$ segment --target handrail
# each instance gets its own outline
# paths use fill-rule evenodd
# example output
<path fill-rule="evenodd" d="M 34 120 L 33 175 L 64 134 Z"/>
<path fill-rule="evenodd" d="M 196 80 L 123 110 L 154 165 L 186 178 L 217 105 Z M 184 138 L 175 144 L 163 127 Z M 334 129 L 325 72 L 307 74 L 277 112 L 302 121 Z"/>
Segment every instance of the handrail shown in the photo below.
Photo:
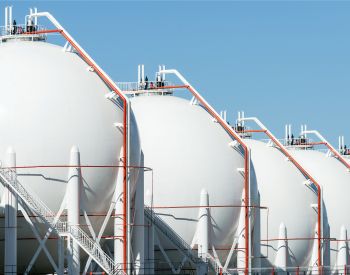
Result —
<path fill-rule="evenodd" d="M 321 141 L 321 144 L 325 145 L 336 157 L 346 168 L 350 170 L 350 163 L 347 162 L 344 158 L 329 142 L 316 130 L 306 130 L 308 131 L 303 131 L 302 134 L 313 134 L 317 136 Z"/>
<path fill-rule="evenodd" d="M 185 78 L 181 73 L 174 69 L 169 70 L 160 70 L 158 74 L 173 74 L 177 76 L 187 89 L 209 113 L 230 135 L 232 137 L 241 145 L 244 151 L 244 194 L 245 216 L 245 274 L 248 275 L 250 267 L 250 248 L 251 244 L 250 229 L 249 204 L 250 206 L 250 155 L 249 148 L 241 138 L 232 128 L 215 110 Z"/>
<path fill-rule="evenodd" d="M 193 254 L 191 246 L 184 240 L 156 214 L 152 209 L 152 208 L 145 205 L 144 207 L 144 211 L 145 215 L 150 221 L 154 223 L 155 226 L 165 235 L 169 238 L 169 240 L 173 242 L 177 247 L 181 249 L 184 254 L 195 264 L 199 261 L 201 260 Z"/>
<path fill-rule="evenodd" d="M 92 257 L 101 268 L 109 274 L 125 274 L 119 266 L 120 264 L 115 265 L 113 259 L 108 256 L 97 243 L 93 240 L 78 226 L 69 224 L 70 223 L 60 220 L 54 213 L 34 192 L 27 190 L 14 176 L 16 171 L 6 168 L 2 168 L 0 171 L 0 181 L 5 186 L 9 186 L 30 208 L 40 216 L 42 220 L 60 236 L 63 236 L 68 234 L 77 241 L 80 246 L 88 255 Z"/>
<path fill-rule="evenodd" d="M 40 33 L 59 33 L 67 40 L 80 56 L 96 73 L 114 93 L 120 97 L 123 103 L 123 156 L 124 160 L 123 175 L 123 247 L 123 267 L 125 274 L 127 271 L 127 264 L 130 257 L 130 233 L 129 223 L 130 215 L 128 209 L 130 197 L 128 196 L 129 192 L 129 179 L 128 175 L 129 171 L 129 151 L 130 141 L 129 143 L 130 133 L 129 123 L 130 117 L 130 108 L 128 99 L 110 77 L 103 70 L 75 40 L 49 12 L 40 12 L 29 15 L 29 19 L 36 17 L 45 17 L 58 29 L 54 30 L 48 30 L 40 31 Z"/>
<path fill-rule="evenodd" d="M 322 253 L 321 249 L 322 243 L 322 214 L 321 187 L 317 182 L 296 160 L 288 151 L 283 145 L 267 128 L 258 118 L 254 117 L 249 117 L 245 118 L 239 118 L 238 121 L 253 121 L 262 129 L 258 131 L 266 134 L 272 141 L 280 150 L 298 169 L 305 177 L 315 184 L 317 188 L 317 192 L 318 218 L 317 232 L 318 234 L 317 238 L 318 242 L 318 266 L 320 270 L 320 274 L 322 274 L 321 265 L 322 267 Z"/>

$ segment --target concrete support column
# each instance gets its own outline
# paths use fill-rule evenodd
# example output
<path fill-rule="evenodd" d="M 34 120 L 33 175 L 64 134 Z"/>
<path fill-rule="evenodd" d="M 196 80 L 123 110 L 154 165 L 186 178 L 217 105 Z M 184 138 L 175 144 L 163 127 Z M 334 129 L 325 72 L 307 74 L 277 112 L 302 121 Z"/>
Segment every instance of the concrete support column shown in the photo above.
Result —
<path fill-rule="evenodd" d="M 17 217 L 18 201 L 17 194 L 13 193 L 10 188 L 5 188 L 5 224 L 5 250 L 4 257 L 5 255 L 4 264 L 4 271 L 5 275 L 17 274 Z M 16 154 L 13 148 L 9 148 L 7 152 L 6 167 L 16 167 Z M 16 180 L 16 169 L 13 169 L 12 180 Z"/>

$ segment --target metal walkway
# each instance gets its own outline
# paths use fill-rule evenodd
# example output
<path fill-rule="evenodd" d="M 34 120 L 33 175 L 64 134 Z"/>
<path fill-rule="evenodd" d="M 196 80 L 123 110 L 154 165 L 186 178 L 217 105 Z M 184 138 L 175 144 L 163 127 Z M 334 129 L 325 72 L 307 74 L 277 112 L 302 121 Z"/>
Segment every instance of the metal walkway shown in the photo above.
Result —
<path fill-rule="evenodd" d="M 66 222 L 60 220 L 59 217 L 55 217 L 55 213 L 50 210 L 39 197 L 34 194 L 34 192 L 30 192 L 17 180 L 15 172 L 7 168 L 5 169 L 0 169 L 0 182 L 6 187 L 8 187 L 21 198 L 26 205 L 33 211 L 38 214 L 41 219 L 60 236 L 68 236 L 72 237 L 87 254 L 108 274 L 116 275 L 119 274 L 124 275 L 121 264 L 115 264 L 112 258 L 107 255 L 97 243 L 93 240 L 78 226 L 74 225 L 70 225 Z"/>

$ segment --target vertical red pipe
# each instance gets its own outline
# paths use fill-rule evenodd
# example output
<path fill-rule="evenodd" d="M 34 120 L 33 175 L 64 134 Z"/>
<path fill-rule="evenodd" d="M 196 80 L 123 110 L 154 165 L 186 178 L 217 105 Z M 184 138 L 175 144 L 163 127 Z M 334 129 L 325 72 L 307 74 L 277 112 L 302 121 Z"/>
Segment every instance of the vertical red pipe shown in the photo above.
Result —
<path fill-rule="evenodd" d="M 284 147 L 279 147 L 280 149 L 288 158 L 304 175 L 306 177 L 312 181 L 316 186 L 318 191 L 317 194 L 318 213 L 317 211 L 318 219 L 317 228 L 318 234 L 317 238 L 318 244 L 318 265 L 319 273 L 322 274 L 322 244 L 321 240 L 322 236 L 322 223 L 321 225 L 322 218 L 321 220 L 322 215 L 321 211 L 322 207 L 321 196 L 321 188 L 320 186 L 314 178 L 301 166 Z M 265 130 L 266 135 L 277 145 L 280 143 L 268 132 L 270 131 Z"/>
<path fill-rule="evenodd" d="M 62 35 L 72 46 L 79 54 L 84 61 L 90 66 L 91 66 L 100 78 L 122 99 L 123 103 L 123 125 L 124 129 L 123 134 L 123 151 L 124 157 L 123 164 L 124 162 L 123 169 L 124 174 L 123 181 L 123 241 L 123 269 L 126 274 L 127 272 L 127 249 L 128 245 L 127 241 L 127 210 L 128 212 L 127 205 L 127 168 L 128 160 L 127 149 L 128 145 L 127 143 L 128 137 L 127 112 L 128 104 L 124 94 L 119 90 L 117 86 L 106 77 L 80 49 L 62 30 L 58 30 Z"/>
<path fill-rule="evenodd" d="M 245 274 L 248 275 L 249 273 L 249 257 L 250 259 L 249 242 L 250 235 L 249 228 L 249 197 L 250 192 L 249 187 L 249 172 L 250 174 L 249 167 L 249 150 L 245 143 L 241 139 L 239 135 L 230 127 L 228 127 L 221 117 L 215 114 L 217 113 L 211 111 L 209 107 L 197 94 L 189 85 L 187 88 L 191 93 L 206 109 L 210 114 L 214 118 L 215 118 L 226 131 L 240 143 L 244 150 L 244 170 L 245 168 L 244 175 L 244 197 L 245 219 L 245 226 L 244 230 L 245 234 L 245 251 L 246 249 L 245 258 Z"/>
<path fill-rule="evenodd" d="M 40 33 L 50 33 L 57 32 L 61 34 L 72 46 L 79 54 L 84 61 L 90 66 L 91 66 L 101 79 L 118 95 L 119 95 L 123 102 L 123 123 L 124 129 L 123 133 L 124 161 L 123 170 L 124 174 L 123 183 L 123 215 L 124 219 L 123 224 L 123 243 L 124 245 L 123 250 L 124 252 L 123 269 L 125 273 L 127 270 L 127 197 L 127 165 L 128 161 L 127 156 L 127 134 L 128 130 L 127 119 L 127 102 L 123 93 L 119 90 L 115 84 L 109 81 L 109 80 L 80 49 L 66 34 L 63 30 L 47 30 Z M 231 127 L 227 127 L 225 123 L 221 118 L 211 111 L 209 107 L 197 94 L 190 86 L 185 86 L 193 95 L 221 125 L 221 126 L 237 140 L 244 149 L 245 157 L 245 174 L 244 193 L 245 215 L 245 246 L 246 251 L 245 256 L 245 274 L 248 275 L 249 271 L 249 259 L 250 255 L 249 246 L 249 174 L 249 152 L 248 148 L 235 131 Z"/>

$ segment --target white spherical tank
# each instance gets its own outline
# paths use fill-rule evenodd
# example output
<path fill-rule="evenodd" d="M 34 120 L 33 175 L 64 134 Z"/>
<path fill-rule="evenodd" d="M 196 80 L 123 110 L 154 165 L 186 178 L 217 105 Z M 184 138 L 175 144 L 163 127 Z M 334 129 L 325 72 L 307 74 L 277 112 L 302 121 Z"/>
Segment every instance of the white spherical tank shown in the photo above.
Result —
<path fill-rule="evenodd" d="M 62 47 L 47 43 L 18 41 L 0 44 L 0 81 L 1 85 L 0 116 L 0 159 L 4 165 L 7 148 L 12 145 L 17 154 L 17 166 L 58 165 L 69 165 L 71 148 L 75 145 L 80 149 L 81 165 L 98 165 L 107 166 L 119 164 L 120 153 L 123 143 L 123 134 L 114 124 L 123 122 L 123 110 L 104 97 L 110 90 L 94 71 L 88 70 L 88 65 L 74 52 L 65 51 Z M 116 176 L 118 172 L 118 168 L 82 168 L 83 180 L 81 186 L 80 208 L 85 210 L 90 217 L 94 230 L 98 232 L 104 215 L 107 211 L 115 188 Z M 18 180 L 25 186 L 33 190 L 52 211 L 57 212 L 61 205 L 66 192 L 69 168 L 39 168 L 37 169 L 18 169 Z M 131 165 L 139 166 L 140 158 L 140 148 L 138 138 L 137 128 L 132 116 L 131 131 Z M 32 244 L 27 242 L 17 245 L 23 248 L 18 251 L 19 266 L 27 264 L 38 244 L 35 238 Z M 19 228 L 18 233 L 19 238 L 24 237 L 28 233 Z M 24 222 L 20 218 L 19 223 Z M 113 233 L 109 230 L 107 234 Z"/>
<path fill-rule="evenodd" d="M 269 208 L 266 210 L 261 210 L 261 240 L 262 267 L 275 267 L 284 269 L 286 267 L 308 266 L 311 258 L 313 247 L 313 240 L 317 223 L 317 215 L 315 211 L 310 205 L 317 204 L 317 196 L 313 190 L 309 188 L 304 184 L 306 180 L 300 171 L 275 147 L 261 141 L 250 139 L 245 139 L 245 141 L 251 149 L 251 159 L 254 166 L 260 197 L 260 206 Z M 288 251 L 285 256 L 281 256 L 283 253 L 283 249 L 280 245 L 286 237 L 288 239 Z M 301 238 L 307 239 L 295 240 Z"/>
<path fill-rule="evenodd" d="M 151 177 L 145 177 L 145 187 L 146 201 L 150 201 L 149 196 L 152 196 L 152 203 L 160 217 L 189 244 L 194 241 L 197 227 L 199 208 L 189 206 L 199 206 L 201 190 L 206 189 L 209 195 L 209 206 L 239 206 L 210 208 L 212 228 L 210 239 L 210 246 L 214 245 L 218 252 L 225 251 L 231 246 L 238 223 L 242 202 L 242 195 L 244 184 L 244 178 L 238 169 L 244 167 L 243 153 L 229 145 L 232 140 L 222 127 L 199 105 L 194 105 L 185 99 L 173 96 L 154 96 L 139 96 L 131 99 L 131 105 L 136 118 L 139 131 L 145 166 L 153 168 L 153 182 Z M 252 176 L 252 190 L 256 190 L 254 176 Z M 165 206 L 169 208 L 156 208 Z M 185 207 L 183 208 L 171 208 L 172 207 Z"/>
<path fill-rule="evenodd" d="M 333 157 L 328 156 L 322 152 L 314 150 L 290 150 L 293 156 L 309 170 L 321 185 L 323 189 L 323 198 L 327 211 L 330 232 L 330 237 L 340 240 L 344 239 L 341 233 L 342 226 L 344 226 L 348 233 L 350 232 L 350 218 L 348 214 L 349 205 L 350 183 L 350 174 L 345 166 L 340 161 Z M 332 267 L 337 265 L 338 242 L 332 241 L 330 243 L 330 263 Z M 347 258 L 348 263 L 349 265 L 349 258 Z"/>

